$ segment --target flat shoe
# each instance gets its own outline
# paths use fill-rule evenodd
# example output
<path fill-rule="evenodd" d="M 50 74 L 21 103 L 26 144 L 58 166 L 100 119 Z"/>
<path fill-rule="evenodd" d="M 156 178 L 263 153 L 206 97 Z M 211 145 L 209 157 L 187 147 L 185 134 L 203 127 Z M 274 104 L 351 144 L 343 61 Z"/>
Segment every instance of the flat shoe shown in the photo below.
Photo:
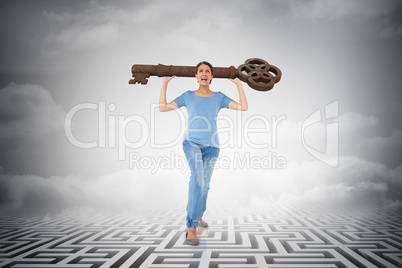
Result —
<path fill-rule="evenodd" d="M 208 223 L 204 222 L 205 223 L 199 223 L 199 227 L 203 227 L 204 228 L 208 227 Z"/>
<path fill-rule="evenodd" d="M 190 245 L 195 246 L 199 245 L 199 239 L 187 239 L 188 232 L 187 234 L 186 232 L 186 237 L 185 244 L 186 244 Z"/>

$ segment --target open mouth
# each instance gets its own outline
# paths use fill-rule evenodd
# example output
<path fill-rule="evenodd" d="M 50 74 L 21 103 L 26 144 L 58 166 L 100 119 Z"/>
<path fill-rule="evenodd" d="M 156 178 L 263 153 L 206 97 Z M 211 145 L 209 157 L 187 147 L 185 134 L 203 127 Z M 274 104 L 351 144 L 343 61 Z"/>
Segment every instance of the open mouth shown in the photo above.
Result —
<path fill-rule="evenodd" d="M 201 81 L 206 82 L 207 80 L 207 78 L 201 78 Z"/>

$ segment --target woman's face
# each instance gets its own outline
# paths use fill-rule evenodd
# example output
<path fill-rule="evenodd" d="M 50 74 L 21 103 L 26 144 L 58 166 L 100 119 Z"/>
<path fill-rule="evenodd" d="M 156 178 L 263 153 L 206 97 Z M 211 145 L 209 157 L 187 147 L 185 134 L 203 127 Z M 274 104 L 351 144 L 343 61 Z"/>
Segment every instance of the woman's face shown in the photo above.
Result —
<path fill-rule="evenodd" d="M 197 73 L 195 76 L 200 85 L 209 85 L 213 77 L 209 66 L 204 64 L 201 64 L 198 69 Z"/>

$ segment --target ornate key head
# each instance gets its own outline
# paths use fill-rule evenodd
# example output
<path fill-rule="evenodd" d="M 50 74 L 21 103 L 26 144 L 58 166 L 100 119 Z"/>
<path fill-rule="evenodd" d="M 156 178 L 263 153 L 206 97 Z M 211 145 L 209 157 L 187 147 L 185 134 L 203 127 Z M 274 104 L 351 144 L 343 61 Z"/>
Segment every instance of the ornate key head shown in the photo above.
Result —
<path fill-rule="evenodd" d="M 280 81 L 282 73 L 278 68 L 274 66 L 269 64 L 265 61 L 261 59 L 253 58 L 246 60 L 244 64 L 243 64 L 238 67 L 238 75 L 240 80 L 247 83 L 250 87 L 256 90 L 261 91 L 267 91 L 273 88 L 274 84 Z"/>

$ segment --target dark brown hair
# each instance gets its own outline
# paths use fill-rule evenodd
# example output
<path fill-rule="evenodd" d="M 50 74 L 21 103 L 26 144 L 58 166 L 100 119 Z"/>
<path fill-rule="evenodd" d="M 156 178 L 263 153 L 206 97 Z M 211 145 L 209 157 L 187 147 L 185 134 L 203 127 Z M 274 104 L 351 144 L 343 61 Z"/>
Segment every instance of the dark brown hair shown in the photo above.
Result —
<path fill-rule="evenodd" d="M 197 74 L 199 66 L 203 64 L 209 66 L 211 70 L 211 74 L 213 75 L 213 67 L 209 62 L 203 61 L 197 64 L 195 74 Z"/>

